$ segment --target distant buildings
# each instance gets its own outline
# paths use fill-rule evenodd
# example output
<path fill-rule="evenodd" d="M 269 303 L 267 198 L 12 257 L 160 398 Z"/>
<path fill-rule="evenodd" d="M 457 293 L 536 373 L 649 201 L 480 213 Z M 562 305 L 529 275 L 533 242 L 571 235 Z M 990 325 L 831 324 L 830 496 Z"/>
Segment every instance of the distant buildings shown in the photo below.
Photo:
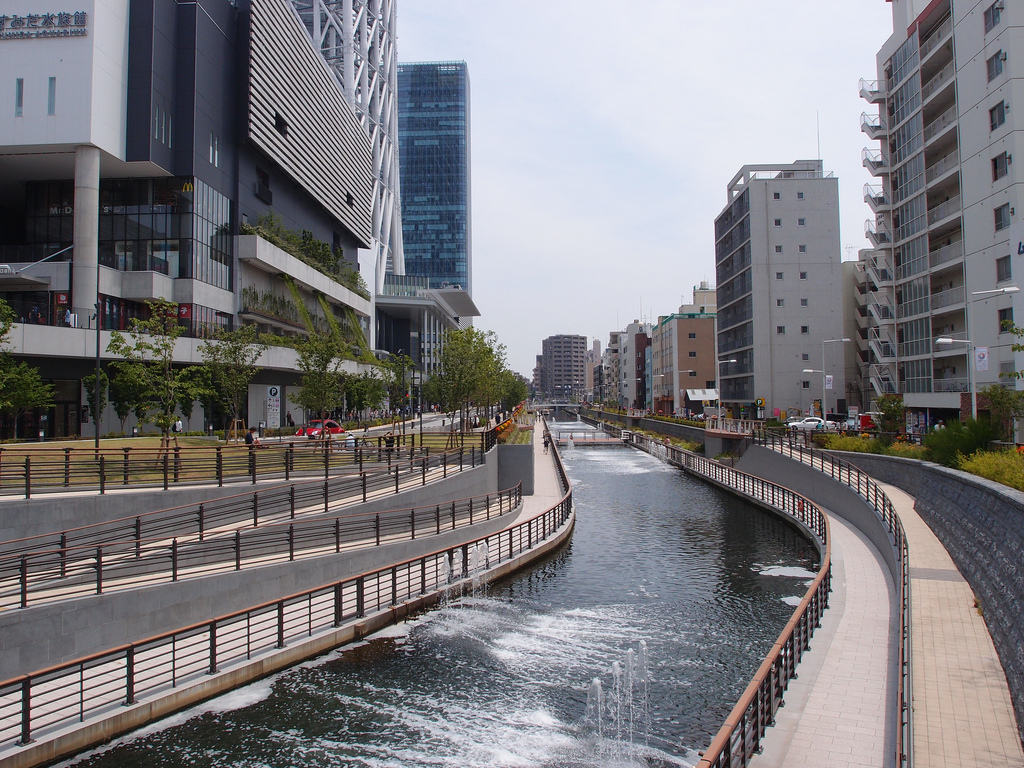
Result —
<path fill-rule="evenodd" d="M 585 336 L 575 335 L 557 335 L 549 337 L 542 342 L 542 353 L 537 359 L 537 367 L 535 371 L 535 390 L 542 396 L 563 402 L 584 400 L 586 376 L 585 358 L 587 353 Z"/>
<path fill-rule="evenodd" d="M 843 353 L 826 342 L 843 338 L 842 295 L 837 178 L 824 174 L 820 159 L 776 165 L 744 165 L 727 186 L 729 202 L 715 221 L 718 338 L 717 351 L 721 366 L 721 397 L 724 408 L 734 417 L 778 416 L 809 411 L 828 383 L 826 411 L 838 408 L 834 398 L 845 391 Z"/>
<path fill-rule="evenodd" d="M 865 186 L 865 197 L 875 215 L 866 228 L 875 250 L 861 258 L 866 263 L 869 294 L 878 286 L 877 301 L 869 299 L 868 308 L 879 322 L 869 324 L 868 376 L 873 394 L 899 391 L 910 410 L 910 426 L 926 426 L 972 409 L 970 390 L 1001 382 L 1014 385 L 1001 375 L 1024 367 L 1010 345 L 1016 340 L 1002 324 L 1021 319 L 1020 294 L 1008 295 L 1003 289 L 1019 287 L 1024 274 L 1024 202 L 1013 159 L 1024 159 L 1024 118 L 1013 98 L 1024 87 L 1024 73 L 1011 57 L 1024 49 L 1024 28 L 1019 4 L 1001 1 L 938 0 L 928 4 L 897 0 L 892 3 L 894 33 L 877 53 L 877 80 L 861 82 L 861 94 L 879 113 L 862 115 L 862 130 L 880 143 L 877 149 L 864 149 L 863 162 L 877 181 Z"/>
<path fill-rule="evenodd" d="M 398 64 L 399 149 L 401 174 L 402 232 L 406 275 L 426 278 L 430 288 L 460 287 L 472 295 L 470 140 L 470 93 L 468 69 L 465 62 L 431 62 Z"/>
<path fill-rule="evenodd" d="M 692 304 L 683 304 L 675 314 L 660 317 L 652 327 L 652 349 L 650 409 L 668 415 L 690 412 L 703 412 L 704 402 L 717 405 L 717 384 L 715 380 L 715 359 L 716 290 L 703 281 L 699 286 L 694 287 Z"/>

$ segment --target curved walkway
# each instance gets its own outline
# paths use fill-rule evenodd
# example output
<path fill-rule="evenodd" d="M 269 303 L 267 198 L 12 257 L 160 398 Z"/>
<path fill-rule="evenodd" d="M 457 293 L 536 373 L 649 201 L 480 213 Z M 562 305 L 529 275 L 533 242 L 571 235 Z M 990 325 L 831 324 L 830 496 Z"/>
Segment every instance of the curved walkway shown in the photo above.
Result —
<path fill-rule="evenodd" d="M 899 513 L 907 536 L 910 557 L 913 718 L 913 757 L 915 765 L 940 768 L 993 766 L 1019 768 L 1024 765 L 1024 751 L 1019 737 L 1006 678 L 984 620 L 976 606 L 975 595 L 936 536 L 914 509 L 914 498 L 897 487 L 879 483 Z"/>
<path fill-rule="evenodd" d="M 832 539 L 832 592 L 823 619 L 798 667 L 799 678 L 790 683 L 783 708 L 777 712 L 775 725 L 765 733 L 764 752 L 750 761 L 751 768 L 785 768 L 860 766 L 893 766 L 895 745 L 893 705 L 896 667 L 893 612 L 894 589 L 888 570 L 877 551 L 862 533 L 841 518 L 824 510 L 829 516 Z"/>

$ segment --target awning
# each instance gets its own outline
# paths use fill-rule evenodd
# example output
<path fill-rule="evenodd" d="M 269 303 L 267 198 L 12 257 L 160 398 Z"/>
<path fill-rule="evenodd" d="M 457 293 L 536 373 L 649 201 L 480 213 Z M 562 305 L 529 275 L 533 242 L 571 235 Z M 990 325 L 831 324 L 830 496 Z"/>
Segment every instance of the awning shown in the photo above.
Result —
<path fill-rule="evenodd" d="M 685 390 L 687 398 L 692 401 L 718 401 L 718 393 L 716 389 L 688 389 Z"/>

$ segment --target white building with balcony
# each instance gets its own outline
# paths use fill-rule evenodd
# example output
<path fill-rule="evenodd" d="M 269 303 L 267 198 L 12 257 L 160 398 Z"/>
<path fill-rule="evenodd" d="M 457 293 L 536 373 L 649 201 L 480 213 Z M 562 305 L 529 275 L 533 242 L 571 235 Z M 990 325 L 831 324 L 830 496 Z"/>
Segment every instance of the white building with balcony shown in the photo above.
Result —
<path fill-rule="evenodd" d="M 1010 347 L 1016 339 L 1003 325 L 1014 318 L 1017 280 L 1024 277 L 1024 207 L 1012 157 L 1021 155 L 1024 122 L 1011 107 L 1017 95 L 1024 97 L 1024 67 L 1012 57 L 1024 51 L 1024 7 L 1002 0 L 940 0 L 931 3 L 893 0 L 893 34 L 877 54 L 877 80 L 861 82 L 861 95 L 878 111 L 862 115 L 862 130 L 879 145 L 864 150 L 864 164 L 874 177 L 864 194 L 876 217 L 867 224 L 874 250 L 866 260 L 876 268 L 875 280 L 892 269 L 895 322 L 875 322 L 872 389 L 879 394 L 889 390 L 882 371 L 898 371 L 896 388 L 911 411 L 911 426 L 924 427 L 971 409 L 970 390 L 1009 380 L 999 376 L 1022 367 Z"/>

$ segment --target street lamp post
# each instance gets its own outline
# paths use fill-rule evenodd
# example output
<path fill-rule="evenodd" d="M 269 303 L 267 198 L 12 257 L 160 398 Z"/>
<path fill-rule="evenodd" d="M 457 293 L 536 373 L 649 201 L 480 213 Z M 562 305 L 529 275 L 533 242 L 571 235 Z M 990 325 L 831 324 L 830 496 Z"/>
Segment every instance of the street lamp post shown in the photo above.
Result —
<path fill-rule="evenodd" d="M 962 340 L 949 337 L 940 337 L 935 340 L 935 345 L 940 346 L 951 345 L 955 343 L 964 343 L 967 345 L 968 357 L 967 365 L 968 373 L 968 387 L 971 394 L 972 415 L 972 419 L 977 420 L 977 403 L 975 390 L 973 380 L 972 370 L 975 364 L 974 358 L 976 347 L 972 341 L 964 339 Z"/>
<path fill-rule="evenodd" d="M 716 380 L 718 400 L 718 413 L 717 420 L 719 424 L 719 428 L 721 427 L 722 411 L 721 371 L 721 365 L 736 363 L 739 361 L 735 359 L 723 360 L 718 360 L 716 367 Z"/>
<path fill-rule="evenodd" d="M 817 373 L 822 374 L 824 381 L 825 371 L 823 370 L 806 368 L 801 371 L 806 374 L 811 373 Z M 822 403 L 822 415 L 825 412 L 824 403 Z M 802 409 L 802 397 L 801 399 L 801 411 Z M 822 418 L 824 421 L 824 414 Z M 813 401 L 812 404 L 813 407 Z"/>
<path fill-rule="evenodd" d="M 847 343 L 851 341 L 850 338 L 826 339 L 822 341 L 822 359 L 823 393 L 821 408 L 822 409 L 821 416 L 823 420 L 825 419 L 827 410 L 826 403 L 827 392 L 826 387 L 827 379 L 824 371 L 825 367 L 825 344 L 830 343 Z"/>

